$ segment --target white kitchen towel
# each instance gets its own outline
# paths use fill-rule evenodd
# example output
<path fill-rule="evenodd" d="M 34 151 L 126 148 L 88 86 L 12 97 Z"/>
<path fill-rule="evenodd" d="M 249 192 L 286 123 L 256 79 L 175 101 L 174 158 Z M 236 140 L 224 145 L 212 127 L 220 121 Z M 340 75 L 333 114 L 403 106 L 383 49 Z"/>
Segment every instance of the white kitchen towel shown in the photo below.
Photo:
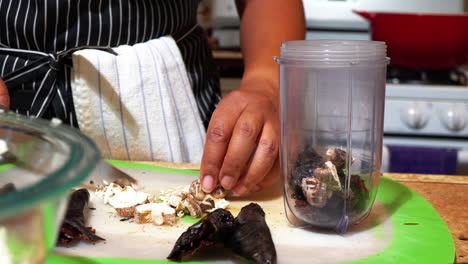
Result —
<path fill-rule="evenodd" d="M 79 50 L 73 54 L 73 69 L 71 79 L 71 84 L 75 109 L 80 130 L 89 136 L 96 142 L 105 158 L 123 160 L 185 162 L 200 163 L 205 137 L 205 132 L 180 51 L 172 37 L 162 37 L 157 39 L 131 46 L 123 45 L 113 49 L 118 55 L 114 55 L 106 51 L 91 49 Z"/>

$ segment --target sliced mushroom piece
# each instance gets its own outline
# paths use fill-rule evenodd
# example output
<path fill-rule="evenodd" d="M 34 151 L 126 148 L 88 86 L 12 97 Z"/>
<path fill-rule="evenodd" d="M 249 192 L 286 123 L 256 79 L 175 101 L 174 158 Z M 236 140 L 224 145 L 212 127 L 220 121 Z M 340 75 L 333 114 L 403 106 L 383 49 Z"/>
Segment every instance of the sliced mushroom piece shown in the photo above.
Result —
<path fill-rule="evenodd" d="M 202 201 L 206 194 L 202 189 L 202 186 L 199 179 L 193 181 L 190 186 L 189 191 L 194 197 L 196 199 L 200 201 Z"/>
<path fill-rule="evenodd" d="M 328 149 L 326 153 L 327 161 L 331 161 L 338 169 L 342 169 L 345 167 L 346 163 L 347 156 L 347 152 L 342 150 L 338 148 L 334 148 L 336 149 Z"/>
<path fill-rule="evenodd" d="M 215 201 L 211 195 L 206 195 L 202 202 L 201 201 L 200 206 L 202 210 L 202 212 L 207 212 L 209 210 L 214 208 L 215 206 Z"/>
<path fill-rule="evenodd" d="M 314 177 L 304 177 L 307 178 L 316 178 L 321 181 L 328 181 L 329 178 L 334 177 L 331 175 L 331 171 L 327 168 L 317 168 L 313 171 L 313 175 Z"/>
<path fill-rule="evenodd" d="M 164 211 L 163 214 L 164 222 L 169 225 L 173 225 L 177 223 L 177 220 L 175 211 L 172 207 L 172 211 Z"/>
<path fill-rule="evenodd" d="M 150 203 L 141 205 L 135 207 L 135 211 L 134 215 L 135 221 L 137 224 L 149 223 L 152 222 L 152 215 L 151 215 L 154 208 L 156 208 L 155 203 Z"/>
<path fill-rule="evenodd" d="M 314 175 L 319 181 L 320 179 L 320 188 L 324 194 L 326 194 L 329 199 L 333 195 L 333 191 L 337 191 L 340 190 L 337 186 L 334 181 L 333 174 L 330 168 L 326 167 L 324 168 L 318 168 L 314 170 Z"/>
<path fill-rule="evenodd" d="M 328 168 L 331 173 L 332 177 L 331 184 L 334 191 L 339 191 L 342 189 L 339 177 L 335 166 L 332 162 L 328 161 L 326 163 L 325 161 L 325 166 Z"/>
<path fill-rule="evenodd" d="M 176 209 L 176 216 L 180 218 L 184 217 L 185 216 L 185 212 L 186 211 L 182 210 L 177 211 Z"/>
<path fill-rule="evenodd" d="M 116 193 L 113 197 L 109 198 L 109 204 L 114 207 L 118 214 L 123 217 L 133 217 L 134 215 L 136 206 L 148 203 L 148 194 L 143 192 L 136 192 L 132 187 L 128 186 L 124 188 L 120 193 Z"/>
<path fill-rule="evenodd" d="M 193 199 L 189 197 L 182 201 L 182 205 L 184 209 L 187 209 L 190 214 L 191 217 L 195 219 L 201 217 L 202 213 L 202 210 L 199 204 Z"/>
<path fill-rule="evenodd" d="M 228 201 L 223 198 L 224 199 L 221 199 L 215 200 L 215 209 L 225 209 L 229 207 L 230 203 Z"/>
<path fill-rule="evenodd" d="M 108 204 L 110 199 L 116 195 L 122 192 L 123 188 L 117 184 L 113 183 L 109 185 L 105 187 L 104 187 L 102 191 L 97 192 L 97 195 L 103 199 L 104 204 Z"/>
<path fill-rule="evenodd" d="M 168 203 L 171 206 L 175 208 L 177 208 L 183 199 L 187 197 L 186 196 L 179 192 L 174 192 L 169 196 Z"/>
<path fill-rule="evenodd" d="M 168 224 L 171 225 L 175 224 L 177 220 L 175 216 L 176 216 L 176 212 L 175 209 L 166 204 L 156 204 L 156 205 L 153 209 L 151 215 L 153 223 L 153 224 L 158 225 Z"/>
<path fill-rule="evenodd" d="M 215 188 L 210 194 L 213 198 L 217 199 L 221 199 L 225 197 L 226 195 L 226 190 L 221 186 L 219 186 Z"/>
<path fill-rule="evenodd" d="M 229 207 L 230 203 L 226 200 L 224 198 L 222 199 L 215 199 L 215 204 L 214 208 L 208 210 L 208 212 L 212 212 L 218 209 L 225 209 Z"/>
<path fill-rule="evenodd" d="M 176 207 L 175 209 L 177 217 L 182 217 L 189 213 L 188 210 L 185 209 L 183 201 L 188 197 L 186 197 L 182 199 Z"/>
<path fill-rule="evenodd" d="M 183 191 L 182 193 L 181 191 L 182 199 L 186 199 L 187 197 L 192 199 L 196 199 L 195 198 L 190 192 L 187 192 Z"/>
<path fill-rule="evenodd" d="M 306 198 L 307 202 L 311 205 L 318 208 L 323 208 L 326 204 L 329 197 L 328 196 L 326 192 L 326 187 L 320 179 L 313 177 L 307 177 L 302 179 L 302 183 L 301 185 L 303 193 Z"/>
<path fill-rule="evenodd" d="M 134 206 L 115 207 L 114 208 L 118 214 L 119 216 L 126 217 L 133 217 L 135 212 L 135 209 L 136 205 L 132 205 Z"/>
<path fill-rule="evenodd" d="M 152 214 L 152 221 L 154 225 L 158 225 L 159 226 L 164 224 L 164 218 L 161 212 L 157 211 L 153 211 Z"/>
<path fill-rule="evenodd" d="M 147 196 L 148 203 L 152 203 L 156 201 L 157 199 L 155 194 L 147 193 L 146 192 Z"/>

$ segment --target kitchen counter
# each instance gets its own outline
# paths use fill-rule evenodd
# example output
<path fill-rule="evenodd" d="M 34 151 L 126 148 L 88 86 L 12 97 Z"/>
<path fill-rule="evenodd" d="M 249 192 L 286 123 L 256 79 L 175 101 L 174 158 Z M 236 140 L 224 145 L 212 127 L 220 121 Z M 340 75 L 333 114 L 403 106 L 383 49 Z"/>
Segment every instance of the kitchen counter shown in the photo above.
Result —
<path fill-rule="evenodd" d="M 399 182 L 409 187 L 417 192 L 427 199 L 439 213 L 449 228 L 455 243 L 456 253 L 456 263 L 468 263 L 468 176 L 432 175 L 384 173 L 384 176 Z M 147 164 L 180 169 L 199 170 L 199 164 L 179 163 L 148 162 Z"/>

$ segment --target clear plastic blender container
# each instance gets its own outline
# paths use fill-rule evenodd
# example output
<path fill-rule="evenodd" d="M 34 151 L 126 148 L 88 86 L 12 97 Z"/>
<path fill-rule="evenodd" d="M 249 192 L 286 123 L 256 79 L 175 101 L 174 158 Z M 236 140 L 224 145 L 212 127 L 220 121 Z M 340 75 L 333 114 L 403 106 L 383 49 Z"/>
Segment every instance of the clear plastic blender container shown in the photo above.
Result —
<path fill-rule="evenodd" d="M 381 166 L 386 70 L 389 60 L 386 56 L 386 46 L 384 42 L 339 40 L 307 40 L 305 41 L 290 41 L 282 44 L 280 57 L 275 58 L 280 65 L 280 98 L 281 146 L 280 150 L 281 170 L 284 186 L 284 197 L 286 213 L 289 221 L 296 226 L 329 229 L 342 233 L 346 231 L 351 224 L 360 222 L 369 214 L 376 196 Z"/>

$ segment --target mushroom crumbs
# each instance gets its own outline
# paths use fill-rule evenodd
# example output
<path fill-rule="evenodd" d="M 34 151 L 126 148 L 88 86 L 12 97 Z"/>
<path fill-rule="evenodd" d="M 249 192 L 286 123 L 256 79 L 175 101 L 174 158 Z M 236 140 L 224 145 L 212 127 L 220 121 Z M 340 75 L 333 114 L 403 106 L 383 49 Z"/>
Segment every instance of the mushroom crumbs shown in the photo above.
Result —
<path fill-rule="evenodd" d="M 216 188 L 212 193 L 205 193 L 201 187 L 200 181 L 197 179 L 188 186 L 179 190 L 164 191 L 158 198 L 152 194 L 136 190 L 131 186 L 127 186 L 123 187 L 115 183 L 105 186 L 96 192 L 97 197 L 101 198 L 105 204 L 108 204 L 113 207 L 118 215 L 122 217 L 134 217 L 136 224 L 152 223 L 155 225 L 173 225 L 177 223 L 177 219 L 189 214 L 192 218 L 197 219 L 208 213 L 220 208 L 224 209 L 229 207 L 229 202 L 223 198 L 226 196 L 226 191 L 221 187 Z"/>

